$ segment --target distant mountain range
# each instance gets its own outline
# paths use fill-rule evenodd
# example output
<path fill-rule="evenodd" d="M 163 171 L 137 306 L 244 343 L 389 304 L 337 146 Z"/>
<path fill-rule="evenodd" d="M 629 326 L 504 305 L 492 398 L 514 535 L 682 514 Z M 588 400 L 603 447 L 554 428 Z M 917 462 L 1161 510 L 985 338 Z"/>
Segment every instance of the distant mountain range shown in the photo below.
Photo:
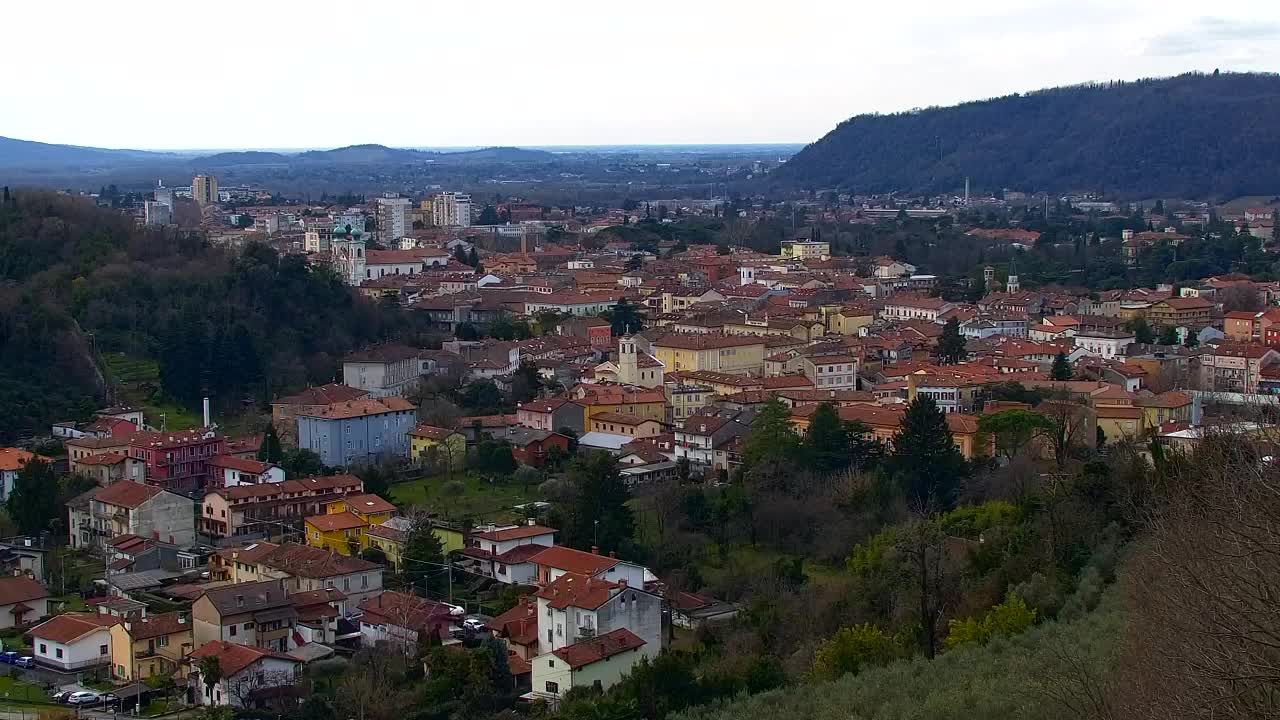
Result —
<path fill-rule="evenodd" d="M 550 161 L 556 157 L 551 152 L 510 147 L 497 147 L 455 152 L 439 152 L 394 148 L 374 144 L 356 145 L 328 150 L 309 151 L 293 154 L 256 151 L 225 152 L 204 156 L 134 150 L 120 150 L 44 143 L 0 137 L 0 168 L 103 167 L 146 164 L 155 165 L 178 164 L 211 168 L 238 165 L 351 164 L 448 163 L 454 164 L 477 163 L 533 163 Z"/>
<path fill-rule="evenodd" d="M 824 137 L 800 151 L 767 179 L 774 186 L 813 189 L 838 188 L 858 192 L 961 192 L 967 176 L 976 190 L 995 191 L 1005 188 L 1036 191 L 1095 190 L 1133 197 L 1215 198 L 1280 193 L 1280 74 L 1187 74 L 1171 78 L 1056 88 L 946 107 L 884 115 L 859 115 L 842 123 Z"/>

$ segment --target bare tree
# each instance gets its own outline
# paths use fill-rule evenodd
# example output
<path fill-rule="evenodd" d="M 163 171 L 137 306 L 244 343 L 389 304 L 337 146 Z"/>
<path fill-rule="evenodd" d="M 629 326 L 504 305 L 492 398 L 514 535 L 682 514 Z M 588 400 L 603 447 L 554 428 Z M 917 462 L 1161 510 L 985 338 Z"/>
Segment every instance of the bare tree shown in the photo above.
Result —
<path fill-rule="evenodd" d="M 1218 298 L 1222 305 L 1224 312 L 1239 311 L 1257 311 L 1261 309 L 1262 303 L 1259 294 L 1251 284 L 1242 284 L 1233 285 L 1223 290 L 1218 294 Z"/>

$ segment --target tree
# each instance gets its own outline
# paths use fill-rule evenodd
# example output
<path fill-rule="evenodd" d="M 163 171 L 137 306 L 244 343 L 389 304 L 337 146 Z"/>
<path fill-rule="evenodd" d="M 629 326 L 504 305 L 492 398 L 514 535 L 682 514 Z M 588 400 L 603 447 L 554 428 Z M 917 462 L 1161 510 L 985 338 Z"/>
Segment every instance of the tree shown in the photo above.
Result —
<path fill-rule="evenodd" d="M 1159 345 L 1174 346 L 1180 344 L 1179 336 L 1177 328 L 1170 325 L 1163 328 L 1158 341 Z"/>
<path fill-rule="evenodd" d="M 687 456 L 680 456 L 676 462 L 676 476 L 679 483 L 686 483 L 690 480 L 691 474 L 691 465 Z"/>
<path fill-rule="evenodd" d="M 894 437 L 892 454 L 889 461 L 892 474 L 901 486 L 913 511 L 921 514 L 950 508 L 961 482 L 968 474 L 969 466 L 954 443 L 944 415 L 933 400 L 921 394 L 908 404 L 898 432 Z"/>
<path fill-rule="evenodd" d="M 830 638 L 821 643 L 815 652 L 813 673 L 816 678 L 824 680 L 834 680 L 845 674 L 855 674 L 865 667 L 887 664 L 901 656 L 901 650 L 894 638 L 876 626 L 865 624 L 841 628 Z"/>
<path fill-rule="evenodd" d="M 213 655 L 208 655 L 200 658 L 197 665 L 201 676 L 202 681 L 205 687 L 207 696 L 212 697 L 213 689 L 223 678 L 222 669 L 218 657 Z"/>
<path fill-rule="evenodd" d="M 1034 411 L 1018 409 L 1012 409 L 995 413 L 984 414 L 978 418 L 978 428 L 980 432 L 994 437 L 997 452 L 1009 459 L 1018 456 L 1023 448 L 1037 435 L 1049 433 L 1055 429 L 1054 423 L 1042 413 Z"/>
<path fill-rule="evenodd" d="M 944 643 L 948 650 L 968 645 L 983 645 L 998 637 L 1011 637 L 1026 631 L 1035 623 L 1037 613 L 1035 609 L 1029 608 L 1023 598 L 1011 592 L 1004 602 L 994 606 L 981 618 L 952 619 L 948 621 L 948 634 Z"/>
<path fill-rule="evenodd" d="M 516 469 L 512 477 L 514 482 L 521 488 L 523 492 L 527 492 L 530 486 L 538 484 L 541 480 L 542 474 L 538 469 L 529 465 L 521 464 Z"/>
<path fill-rule="evenodd" d="M 565 533 L 568 545 L 584 550 L 597 546 L 601 552 L 614 551 L 626 552 L 630 548 L 634 532 L 634 519 L 630 508 L 627 504 L 630 494 L 618 473 L 615 459 L 607 453 L 597 451 L 580 454 L 569 467 L 566 474 L 571 494 Z"/>
<path fill-rule="evenodd" d="M 392 477 L 391 471 L 378 465 L 369 465 L 360 468 L 355 474 L 362 480 L 364 493 L 377 495 L 385 499 L 390 497 L 390 481 Z"/>
<path fill-rule="evenodd" d="M 59 503 L 59 485 L 51 462 L 37 456 L 32 459 L 22 463 L 15 477 L 13 486 L 7 505 L 10 516 L 22 535 L 36 536 L 48 529 L 50 522 L 62 515 Z"/>
<path fill-rule="evenodd" d="M 516 471 L 517 463 L 513 455 L 510 443 L 506 439 L 496 440 L 485 438 L 476 444 L 475 468 L 478 473 L 492 480 L 511 476 Z"/>
<path fill-rule="evenodd" d="M 1153 344 L 1155 340 L 1154 330 L 1145 318 L 1139 317 L 1132 321 L 1128 324 L 1129 330 L 1134 333 L 1135 338 L 1135 342 L 1142 344 Z"/>
<path fill-rule="evenodd" d="M 633 254 L 627 261 L 624 267 L 625 271 L 635 271 L 641 269 L 644 263 L 644 257 L 639 254 Z"/>
<path fill-rule="evenodd" d="M 851 462 L 849 442 L 850 438 L 838 415 L 834 406 L 829 403 L 820 403 L 811 416 L 803 441 L 804 454 L 808 463 L 817 473 L 829 473 L 847 468 Z"/>
<path fill-rule="evenodd" d="M 478 269 L 480 265 L 480 262 L 477 251 L 475 247 L 470 247 L 467 258 L 467 264 Z"/>
<path fill-rule="evenodd" d="M 637 333 L 644 329 L 643 319 L 638 308 L 630 303 L 624 296 L 614 306 L 608 313 L 608 318 L 610 322 L 612 336 L 618 336 Z"/>
<path fill-rule="evenodd" d="M 485 205 L 477 217 L 475 225 L 497 225 L 502 223 L 495 208 L 491 205 Z"/>
<path fill-rule="evenodd" d="M 530 362 L 526 361 L 521 363 L 512 377 L 511 384 L 511 390 L 512 400 L 517 403 L 525 403 L 538 397 L 542 382 L 537 366 Z"/>
<path fill-rule="evenodd" d="M 257 452 L 257 460 L 273 464 L 280 464 L 284 457 L 284 455 L 281 444 L 276 432 L 274 425 L 269 423 L 266 428 L 263 435 L 263 439 Z"/>
<path fill-rule="evenodd" d="M 1188 348 L 1196 348 L 1199 344 L 1199 340 L 1198 333 L 1192 332 L 1189 330 L 1186 335 L 1186 338 L 1183 345 Z"/>
<path fill-rule="evenodd" d="M 429 597 L 434 590 L 438 597 L 442 586 L 447 583 L 447 578 L 442 575 L 444 559 L 443 545 L 434 531 L 433 522 L 422 513 L 412 517 L 401 554 L 400 574 L 404 584 L 412 588 L 421 588 Z"/>
<path fill-rule="evenodd" d="M 1050 373 L 1050 379 L 1057 381 L 1068 381 L 1072 379 L 1073 373 L 1071 366 L 1065 353 L 1060 351 L 1055 356 Z"/>
<path fill-rule="evenodd" d="M 940 364 L 957 364 L 966 356 L 966 339 L 960 334 L 959 322 L 956 317 L 952 317 L 946 323 L 936 345 L 936 355 Z"/>
<path fill-rule="evenodd" d="M 294 479 L 318 475 L 323 472 L 323 466 L 318 455 L 309 449 L 295 448 L 286 452 L 281 463 L 287 478 Z"/>
<path fill-rule="evenodd" d="M 774 398 L 764 404 L 754 418 L 743 449 L 743 469 L 747 470 L 771 461 L 787 461 L 799 456 L 800 440 L 790 420 L 790 411 L 780 400 Z"/>

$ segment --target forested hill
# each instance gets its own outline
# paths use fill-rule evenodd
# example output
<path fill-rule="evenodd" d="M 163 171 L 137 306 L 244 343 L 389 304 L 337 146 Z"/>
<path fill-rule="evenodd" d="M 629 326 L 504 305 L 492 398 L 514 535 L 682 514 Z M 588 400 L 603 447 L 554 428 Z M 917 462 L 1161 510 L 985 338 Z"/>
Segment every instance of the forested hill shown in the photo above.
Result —
<path fill-rule="evenodd" d="M 271 248 L 253 243 L 238 255 L 209 246 L 199 234 L 141 228 L 116 211 L 98 208 L 82 198 L 32 191 L 6 191 L 0 203 L 0 409 L 0 446 L 20 435 L 47 433 L 50 421 L 85 418 L 104 400 L 99 375 L 103 353 L 119 353 L 158 364 L 162 399 L 194 409 L 206 394 L 226 410 L 307 384 L 333 381 L 342 354 L 381 338 L 414 339 L 413 317 L 397 308 L 383 308 L 359 297 L 328 270 L 309 268 L 299 256 L 279 256 Z"/>
<path fill-rule="evenodd" d="M 837 187 L 856 192 L 922 191 L 959 193 L 968 176 L 975 190 L 997 191 L 1003 188 L 1057 192 L 1096 190 L 1131 197 L 1217 198 L 1280 192 L 1280 133 L 1276 133 L 1276 119 L 1280 117 L 1280 74 L 1190 74 L 1164 79 L 1056 88 L 948 107 L 885 115 L 854 116 L 796 155 L 768 178 L 774 185 L 818 189 Z"/>

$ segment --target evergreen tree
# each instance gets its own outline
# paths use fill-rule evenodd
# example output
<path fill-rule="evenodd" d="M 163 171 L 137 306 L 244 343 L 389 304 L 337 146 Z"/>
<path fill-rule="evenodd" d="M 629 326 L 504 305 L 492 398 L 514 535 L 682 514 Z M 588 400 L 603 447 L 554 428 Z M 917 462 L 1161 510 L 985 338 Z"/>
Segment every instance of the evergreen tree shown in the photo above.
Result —
<path fill-rule="evenodd" d="M 468 253 L 467 264 L 478 269 L 480 265 L 478 254 L 474 246 L 472 247 Z"/>
<path fill-rule="evenodd" d="M 790 410 L 779 400 L 775 398 L 764 404 L 755 417 L 743 448 L 743 464 L 744 470 L 772 461 L 782 462 L 791 461 L 799 455 L 800 440 L 790 421 Z"/>
<path fill-rule="evenodd" d="M 1199 341 L 1197 333 L 1191 332 L 1189 331 L 1184 342 L 1184 346 L 1188 348 L 1194 348 L 1199 345 Z"/>
<path fill-rule="evenodd" d="M 936 353 L 938 361 L 943 364 L 958 364 L 965 356 L 966 352 L 965 348 L 966 342 L 960 331 L 958 318 L 952 317 L 945 325 L 942 333 L 937 342 Z"/>
<path fill-rule="evenodd" d="M 1073 375 L 1072 369 L 1065 353 L 1059 351 L 1054 359 L 1050 374 L 1051 379 L 1057 381 L 1067 381 L 1071 379 Z"/>
<path fill-rule="evenodd" d="M 282 447 L 273 424 L 268 424 L 263 435 L 263 439 L 257 452 L 257 460 L 274 464 L 278 464 L 282 462 L 284 455 Z"/>
<path fill-rule="evenodd" d="M 438 596 L 441 589 L 448 581 L 445 568 L 440 567 L 444 562 L 444 552 L 442 543 L 435 533 L 431 521 L 422 516 L 415 518 L 407 533 L 401 555 L 400 576 L 405 585 Z"/>
<path fill-rule="evenodd" d="M 1145 318 L 1138 318 L 1129 323 L 1129 330 L 1135 334 L 1135 342 L 1141 344 L 1152 344 L 1156 341 L 1154 331 Z"/>
<path fill-rule="evenodd" d="M 1173 326 L 1167 326 L 1163 328 L 1158 341 L 1160 345 L 1164 345 L 1171 346 L 1180 344 L 1177 328 Z"/>
<path fill-rule="evenodd" d="M 15 476 L 13 488 L 7 503 L 8 511 L 21 534 L 34 536 L 48 529 L 51 520 L 63 516 L 59 504 L 59 485 L 52 464 L 44 459 L 37 457 L 22 464 Z"/>
<path fill-rule="evenodd" d="M 803 446 L 808 464 L 818 473 L 829 473 L 847 468 L 850 463 L 849 437 L 834 407 L 829 403 L 818 404 L 811 418 L 803 440 Z"/>
<path fill-rule="evenodd" d="M 583 551 L 597 545 L 602 553 L 617 551 L 624 554 L 629 550 L 634 533 L 634 518 L 627 504 L 630 494 L 617 471 L 615 459 L 607 453 L 596 451 L 580 455 L 569 467 L 566 476 L 572 489 L 572 500 L 569 508 L 565 533 L 568 544 Z"/>
<path fill-rule="evenodd" d="M 898 432 L 893 438 L 893 450 L 890 460 L 890 469 L 914 511 L 924 513 L 950 509 L 959 486 L 968 473 L 968 464 L 955 445 L 944 414 L 932 399 L 919 394 L 907 407 Z"/>
<path fill-rule="evenodd" d="M 608 318 L 610 322 L 612 335 L 618 336 L 637 333 L 644 329 L 642 318 L 638 309 L 624 297 L 620 299 L 614 307 L 609 311 Z"/>
<path fill-rule="evenodd" d="M 356 474 L 362 480 L 364 493 L 376 495 L 389 500 L 390 490 L 390 472 L 376 465 L 370 465 L 361 468 Z"/>

